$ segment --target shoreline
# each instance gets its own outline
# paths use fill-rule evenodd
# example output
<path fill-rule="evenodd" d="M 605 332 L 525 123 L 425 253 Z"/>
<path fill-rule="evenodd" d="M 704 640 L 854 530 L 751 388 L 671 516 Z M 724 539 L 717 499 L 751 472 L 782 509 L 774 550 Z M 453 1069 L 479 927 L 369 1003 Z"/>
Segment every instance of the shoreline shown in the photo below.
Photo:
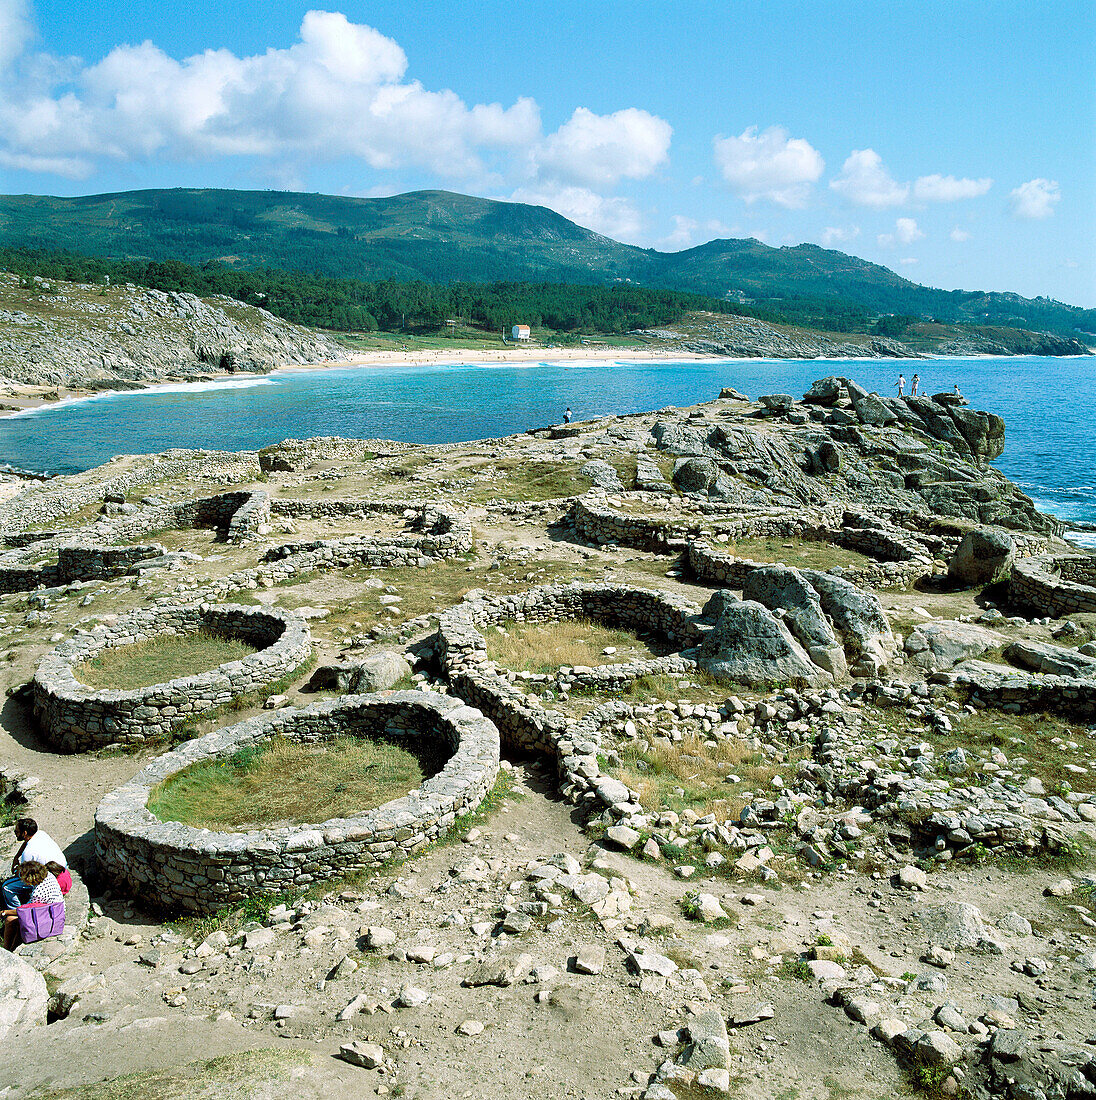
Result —
<path fill-rule="evenodd" d="M 596 362 L 613 360 L 679 362 L 710 360 L 729 363 L 782 362 L 788 357 L 764 356 L 721 356 L 708 353 L 639 347 L 614 348 L 601 345 L 592 347 L 514 347 L 483 349 L 461 348 L 414 351 L 378 349 L 354 353 L 335 359 L 280 365 L 265 371 L 211 371 L 195 376 L 172 376 L 117 388 L 69 387 L 54 385 L 16 387 L 17 392 L 0 395 L 0 419 L 19 415 L 33 410 L 64 405 L 121 394 L 145 392 L 167 386 L 197 386 L 249 379 L 269 378 L 274 375 L 372 366 L 411 367 L 450 364 L 475 364 L 498 365 L 552 361 Z M 890 362 L 895 364 L 958 359 L 1012 359 L 1018 357 L 997 355 L 943 356 L 927 354 L 908 359 L 887 356 L 841 357 L 815 357 L 815 362 Z M 1071 356 L 1067 358 L 1089 358 L 1085 356 Z"/>

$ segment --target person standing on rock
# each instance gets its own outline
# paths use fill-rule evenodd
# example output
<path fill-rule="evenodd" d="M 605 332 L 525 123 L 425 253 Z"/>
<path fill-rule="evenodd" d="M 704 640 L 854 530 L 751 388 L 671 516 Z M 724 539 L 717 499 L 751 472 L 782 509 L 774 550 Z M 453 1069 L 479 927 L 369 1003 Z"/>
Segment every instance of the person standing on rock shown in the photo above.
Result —
<path fill-rule="evenodd" d="M 572 411 L 569 405 L 566 409 L 564 416 L 564 423 L 569 424 L 572 419 Z"/>
<path fill-rule="evenodd" d="M 900 373 L 896 384 L 899 398 L 904 397 L 904 389 L 906 381 L 904 375 Z"/>
<path fill-rule="evenodd" d="M 918 396 L 918 390 L 920 381 L 919 374 L 915 373 L 912 377 L 911 382 L 911 396 L 915 397 Z"/>
<path fill-rule="evenodd" d="M 64 877 L 68 877 L 67 859 L 58 845 L 45 831 L 40 829 L 33 818 L 20 818 L 15 824 L 15 836 L 20 845 L 13 858 L 11 866 L 12 877 L 5 880 L 0 888 L 4 908 L 13 908 L 27 901 L 31 891 L 17 871 L 22 863 L 31 861 L 43 864 L 54 862 L 62 866 Z M 71 878 L 67 884 L 71 888 Z"/>

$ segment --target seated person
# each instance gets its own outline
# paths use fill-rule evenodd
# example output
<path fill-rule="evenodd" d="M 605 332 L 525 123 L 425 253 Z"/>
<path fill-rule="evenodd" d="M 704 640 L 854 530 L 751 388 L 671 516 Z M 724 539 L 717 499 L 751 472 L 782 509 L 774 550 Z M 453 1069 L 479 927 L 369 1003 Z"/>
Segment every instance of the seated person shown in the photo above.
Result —
<path fill-rule="evenodd" d="M 32 860 L 19 863 L 19 877 L 22 883 L 30 891 L 25 905 L 48 905 L 54 903 L 63 903 L 63 897 L 56 879 L 46 868 L 44 864 Z M 0 910 L 0 914 L 4 919 L 4 947 L 11 951 L 18 945 L 19 935 L 18 915 L 15 908 Z"/>
<path fill-rule="evenodd" d="M 67 873 L 67 859 L 58 845 L 45 831 L 40 829 L 34 819 L 27 817 L 16 821 L 15 828 L 16 839 L 21 842 L 12 861 L 11 870 L 12 877 L 5 880 L 0 888 L 2 892 L 2 905 L 6 908 L 12 908 L 26 901 L 31 891 L 18 876 L 18 865 L 25 861 L 35 861 L 43 864 L 54 862 L 63 867 L 69 888 L 72 880 Z"/>

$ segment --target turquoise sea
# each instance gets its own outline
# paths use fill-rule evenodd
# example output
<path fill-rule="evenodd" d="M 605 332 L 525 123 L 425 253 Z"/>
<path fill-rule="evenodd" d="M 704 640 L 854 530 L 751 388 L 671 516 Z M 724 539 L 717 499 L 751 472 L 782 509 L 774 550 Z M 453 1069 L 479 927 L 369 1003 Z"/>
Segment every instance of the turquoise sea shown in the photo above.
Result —
<path fill-rule="evenodd" d="M 996 465 L 1035 499 L 1041 509 L 1068 520 L 1096 523 L 1096 356 L 1059 359 L 1034 357 L 918 360 L 845 360 L 547 361 L 525 364 L 432 364 L 419 366 L 339 367 L 310 371 L 286 371 L 195 385 L 167 385 L 143 391 L 106 394 L 0 418 L 0 462 L 35 471 L 70 473 L 89 469 L 121 453 L 151 453 L 173 447 L 250 450 L 287 438 L 327 435 L 434 443 L 498 437 L 559 422 L 569 405 L 576 419 L 693 404 L 716 397 L 722 386 L 733 386 L 752 397 L 777 391 L 800 396 L 813 380 L 830 374 L 847 376 L 882 394 L 894 394 L 898 374 L 920 373 L 923 392 L 935 393 L 958 385 L 973 407 L 999 413 L 1007 423 L 1006 450 Z"/>

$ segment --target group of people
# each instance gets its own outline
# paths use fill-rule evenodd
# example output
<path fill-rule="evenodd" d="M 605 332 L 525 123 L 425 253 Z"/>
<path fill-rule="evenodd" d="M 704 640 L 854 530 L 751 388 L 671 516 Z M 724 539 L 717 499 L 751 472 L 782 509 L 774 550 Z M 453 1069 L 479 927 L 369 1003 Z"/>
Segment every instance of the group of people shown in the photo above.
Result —
<path fill-rule="evenodd" d="M 11 864 L 11 876 L 0 884 L 3 908 L 0 913 L 4 921 L 4 947 L 12 951 L 21 941 L 20 909 L 61 906 L 62 926 L 64 898 L 71 888 L 72 881 L 65 856 L 58 844 L 28 816 L 15 822 L 15 835 L 19 844 Z"/>
<path fill-rule="evenodd" d="M 896 384 L 898 392 L 898 397 L 905 397 L 905 392 L 906 380 L 904 374 L 899 374 Z M 920 379 L 919 374 L 915 373 L 912 377 L 911 382 L 911 396 L 915 397 L 919 394 Z M 961 399 L 962 395 L 957 384 L 954 384 L 954 396 Z"/>

